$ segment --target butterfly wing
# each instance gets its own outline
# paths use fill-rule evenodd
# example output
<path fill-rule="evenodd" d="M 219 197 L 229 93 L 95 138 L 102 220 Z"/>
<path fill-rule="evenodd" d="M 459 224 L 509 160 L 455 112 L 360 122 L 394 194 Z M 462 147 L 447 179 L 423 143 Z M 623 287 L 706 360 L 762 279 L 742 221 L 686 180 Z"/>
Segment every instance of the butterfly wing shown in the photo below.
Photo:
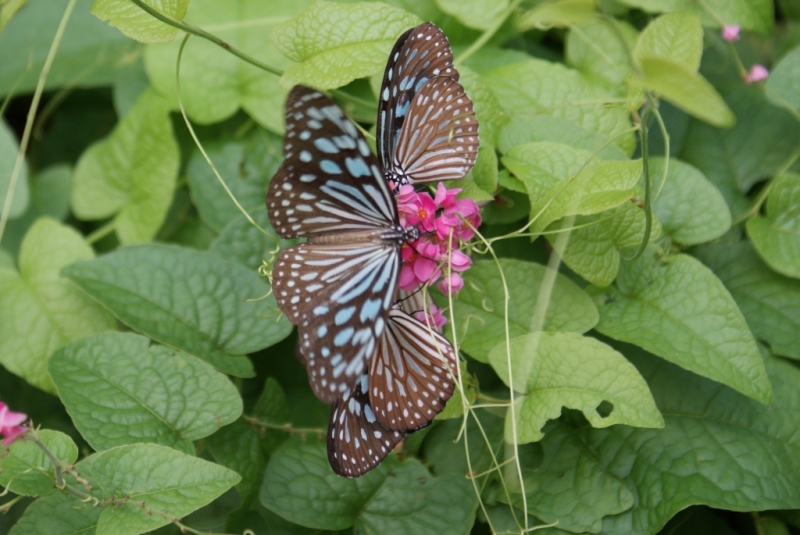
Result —
<path fill-rule="evenodd" d="M 368 375 L 364 372 L 352 388 L 333 404 L 329 420 L 327 446 L 329 463 L 336 474 L 348 477 L 358 477 L 375 467 L 383 460 L 404 437 L 406 433 L 388 430 L 381 425 L 369 404 L 368 389 Z"/>
<path fill-rule="evenodd" d="M 437 77 L 430 80 L 418 91 L 411 104 L 404 127 L 400 132 L 395 148 L 392 165 L 401 181 L 419 182 L 460 179 L 468 173 L 475 164 L 479 144 L 478 123 L 471 100 L 467 97 L 462 86 L 450 77 Z"/>
<path fill-rule="evenodd" d="M 392 165 L 392 155 L 410 105 L 417 91 L 431 78 L 437 76 L 448 76 L 458 80 L 458 74 L 453 65 L 453 57 L 451 49 L 444 32 L 432 23 L 427 22 L 406 32 L 398 38 L 390 55 L 385 71 L 379 99 L 377 125 L 377 153 L 384 170 L 390 170 Z"/>
<path fill-rule="evenodd" d="M 308 243 L 288 248 L 281 252 L 273 267 L 272 276 L 273 291 L 279 308 L 298 328 L 298 351 L 306 365 L 311 386 L 318 398 L 325 402 L 332 402 L 341 396 L 365 370 L 377 347 L 377 340 L 385 331 L 387 314 L 391 307 L 398 280 L 400 264 L 399 244 L 377 240 L 372 242 L 313 244 Z"/>
<path fill-rule="evenodd" d="M 455 384 L 454 379 L 458 373 L 458 360 L 454 349 L 448 340 L 438 333 L 433 325 L 428 326 L 400 308 L 394 308 L 390 311 L 385 334 L 379 338 L 378 350 L 370 365 L 370 403 L 380 422 L 389 429 L 411 431 L 428 425 L 443 408 L 454 392 Z M 411 300 L 400 305 L 407 308 Z"/>
<path fill-rule="evenodd" d="M 396 227 L 398 218 L 395 202 L 366 141 L 351 121 L 347 119 L 339 106 L 319 92 L 304 86 L 295 86 L 288 96 L 285 110 L 286 132 L 284 140 L 284 161 L 270 183 L 267 198 L 267 207 L 272 225 L 281 237 L 289 238 Z"/>

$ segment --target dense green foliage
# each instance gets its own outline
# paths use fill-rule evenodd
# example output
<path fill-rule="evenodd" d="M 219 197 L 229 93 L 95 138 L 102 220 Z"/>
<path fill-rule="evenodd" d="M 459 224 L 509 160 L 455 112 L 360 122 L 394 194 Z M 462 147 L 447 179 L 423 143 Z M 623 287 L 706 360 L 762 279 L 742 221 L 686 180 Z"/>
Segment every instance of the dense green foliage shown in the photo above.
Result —
<path fill-rule="evenodd" d="M 28 415 L 39 429 L 0 452 L 0 478 L 11 513 L 0 517 L 0 531 L 18 535 L 179 533 L 181 527 L 223 533 L 518 533 L 540 524 L 545 534 L 800 533 L 800 53 L 800 8 L 795 0 L 402 0 L 340 3 L 308 0 L 15 0 L 0 2 L 0 202 L 0 400 Z M 462 386 L 433 425 L 406 438 L 402 450 L 358 480 L 334 476 L 324 451 L 328 409 L 313 396 L 295 352 L 293 328 L 277 311 L 263 268 L 287 242 L 273 234 L 264 206 L 265 188 L 281 161 L 284 98 L 300 82 L 325 90 L 367 131 L 375 123 L 376 97 L 389 51 L 399 33 L 429 19 L 450 38 L 460 76 L 480 120 L 481 149 L 476 167 L 454 186 L 482 205 L 483 225 L 467 251 L 475 261 L 456 297 L 433 296 L 451 318 L 445 331 L 461 354 Z M 765 80 L 755 65 L 770 69 Z"/>

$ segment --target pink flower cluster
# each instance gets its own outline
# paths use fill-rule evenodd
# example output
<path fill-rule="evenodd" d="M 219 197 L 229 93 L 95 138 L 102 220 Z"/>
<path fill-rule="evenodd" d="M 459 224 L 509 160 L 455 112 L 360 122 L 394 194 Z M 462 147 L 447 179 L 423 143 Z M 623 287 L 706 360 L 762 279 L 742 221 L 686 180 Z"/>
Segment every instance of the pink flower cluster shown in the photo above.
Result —
<path fill-rule="evenodd" d="M 446 295 L 460 290 L 465 283 L 459 273 L 469 269 L 472 260 L 458 248 L 459 242 L 469 240 L 474 234 L 473 228 L 477 228 L 481 220 L 478 207 L 472 199 L 456 199 L 460 189 L 447 189 L 439 182 L 436 193 L 433 197 L 427 192 L 417 193 L 411 185 L 403 185 L 396 191 L 396 195 L 401 222 L 406 227 L 416 226 L 420 233 L 419 239 L 404 246 L 402 253 L 403 264 L 401 270 L 399 286 L 401 290 L 413 291 L 423 284 L 431 284 L 438 281 L 437 288 Z M 432 323 L 440 327 L 445 321 L 440 312 L 438 319 L 433 308 Z"/>
<path fill-rule="evenodd" d="M 19 436 L 27 432 L 27 427 L 20 425 L 28 418 L 27 414 L 10 411 L 6 403 L 0 402 L 0 435 L 3 435 L 2 445 L 9 445 L 16 441 Z"/>

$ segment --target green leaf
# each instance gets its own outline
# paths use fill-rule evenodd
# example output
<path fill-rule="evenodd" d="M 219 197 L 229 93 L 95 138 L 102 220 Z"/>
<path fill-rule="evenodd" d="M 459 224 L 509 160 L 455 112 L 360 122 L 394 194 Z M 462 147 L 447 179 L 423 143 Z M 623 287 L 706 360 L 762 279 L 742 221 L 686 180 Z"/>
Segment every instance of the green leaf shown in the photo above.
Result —
<path fill-rule="evenodd" d="M 59 490 L 54 490 L 30 504 L 20 519 L 11 529 L 8 535 L 74 535 L 84 533 L 95 533 L 96 526 L 103 509 L 99 507 L 88 506 L 77 498 Z"/>
<path fill-rule="evenodd" d="M 493 261 L 477 260 L 464 275 L 465 285 L 454 304 L 453 312 L 460 348 L 481 362 L 487 362 L 489 350 L 505 340 L 504 288 L 498 267 Z M 527 334 L 541 318 L 535 318 L 536 306 L 545 278 L 551 276 L 542 265 L 510 259 L 500 259 L 500 268 L 507 284 L 509 298 L 508 307 L 508 333 L 511 338 Z M 546 331 L 565 331 L 583 333 L 594 327 L 598 319 L 597 310 L 587 294 L 563 275 L 557 274 L 552 289 L 542 329 Z"/>
<path fill-rule="evenodd" d="M 279 238 L 274 230 L 269 224 L 269 220 L 265 210 L 258 210 L 253 215 L 253 219 L 267 234 L 263 233 L 248 220 L 242 216 L 234 220 L 223 229 L 210 246 L 209 251 L 225 259 L 237 262 L 255 271 L 261 266 L 264 261 L 273 258 L 278 250 L 295 243 L 296 240 L 286 240 Z"/>
<path fill-rule="evenodd" d="M 800 330 L 800 281 L 781 276 L 770 269 L 761 260 L 748 241 L 733 245 L 709 244 L 696 251 L 700 260 L 710 267 L 730 291 L 756 337 L 770 344 L 773 353 L 793 358 L 800 359 L 800 348 L 797 343 L 797 334 Z"/>
<path fill-rule="evenodd" d="M 548 229 L 555 233 L 544 236 L 558 252 L 567 266 L 593 285 L 603 287 L 610 285 L 615 279 L 619 270 L 623 249 L 638 247 L 644 239 L 646 220 L 644 210 L 633 203 L 629 203 L 600 214 L 575 218 L 566 248 L 559 247 L 557 233 L 561 227 L 561 223 L 555 223 Z M 661 225 L 658 219 L 654 217 L 650 237 L 651 243 L 661 236 Z M 627 256 L 632 257 L 634 253 L 630 251 Z"/>
<path fill-rule="evenodd" d="M 573 28 L 567 34 L 565 53 L 567 62 L 589 79 L 606 85 L 611 89 L 623 87 L 622 83 L 631 71 L 629 51 L 633 49 L 639 32 L 627 22 L 613 19 L 607 19 L 602 21 L 592 21 Z"/>
<path fill-rule="evenodd" d="M 36 175 L 32 185 L 31 195 L 32 203 L 38 214 L 51 217 L 58 220 L 64 220 L 69 212 L 69 196 L 71 188 L 72 168 L 64 164 L 58 164 L 46 168 Z"/>
<path fill-rule="evenodd" d="M 508 118 L 494 94 L 479 74 L 467 67 L 459 65 L 459 81 L 464 88 L 472 103 L 480 125 L 480 139 L 481 147 L 495 144 L 498 133 L 508 121 Z"/>
<path fill-rule="evenodd" d="M 267 457 L 262 447 L 262 440 L 259 429 L 241 418 L 232 424 L 224 427 L 219 431 L 206 439 L 205 443 L 216 461 L 220 464 L 238 473 L 242 478 L 236 488 L 244 501 L 253 500 L 267 463 Z M 268 429 L 267 433 L 278 434 L 279 432 Z"/>
<path fill-rule="evenodd" d="M 288 520 L 307 527 L 330 530 L 341 530 L 354 526 L 354 531 L 360 533 L 433 533 L 458 535 L 468 532 L 474 521 L 474 513 L 477 503 L 472 485 L 462 476 L 452 475 L 434 478 L 415 458 L 400 463 L 392 456 L 376 468 L 358 479 L 349 479 L 336 476 L 329 467 L 325 446 L 322 442 L 302 443 L 297 440 L 290 440 L 277 450 L 268 464 L 261 489 L 261 504 Z"/>
<path fill-rule="evenodd" d="M 734 125 L 736 118 L 733 113 L 713 86 L 699 74 L 689 69 L 684 65 L 667 58 L 652 56 L 642 56 L 639 60 L 642 75 L 634 79 L 637 85 L 660 94 L 663 98 L 689 114 L 714 126 L 721 127 L 729 127 Z"/>
<path fill-rule="evenodd" d="M 725 24 L 737 24 L 746 29 L 752 29 L 767 34 L 771 31 L 774 23 L 774 8 L 772 0 L 705 0 L 702 4 L 692 0 L 618 0 L 623 4 L 652 12 L 690 11 L 698 15 L 704 26 L 718 28 Z"/>
<path fill-rule="evenodd" d="M 634 367 L 619 353 L 596 339 L 569 332 L 544 332 L 531 334 L 510 340 L 510 354 L 503 342 L 489 352 L 489 361 L 503 382 L 524 395 L 517 398 L 514 410 L 508 412 L 505 429 L 505 442 L 521 444 L 540 440 L 544 436 L 541 431 L 547 421 L 558 417 L 563 407 L 580 410 L 592 426 L 599 427 L 622 424 L 640 427 L 663 427 L 664 423 L 645 382 Z M 611 403 L 610 413 L 599 413 L 602 402 Z M 514 434 L 514 424 L 510 418 L 516 419 L 516 438 Z M 509 379 L 509 357 L 512 380 Z"/>
<path fill-rule="evenodd" d="M 19 146 L 15 135 L 4 121 L 0 121 L 0 200 L 3 207 L 9 191 L 11 178 L 19 150 Z M 29 202 L 28 171 L 27 161 L 24 161 L 15 185 L 14 195 L 8 215 L 12 219 L 19 217 L 25 212 Z"/>
<path fill-rule="evenodd" d="M 797 464 L 800 452 L 796 430 L 800 424 L 800 396 L 797 389 L 800 373 L 796 367 L 778 359 L 768 358 L 766 362 L 770 380 L 775 388 L 775 403 L 766 407 L 725 387 L 684 371 L 664 361 L 648 355 L 639 356 L 634 348 L 623 349 L 649 383 L 655 400 L 665 419 L 665 428 L 658 430 L 616 426 L 605 429 L 584 428 L 576 433 L 595 458 L 634 493 L 634 507 L 622 514 L 604 519 L 602 533 L 656 534 L 673 515 L 691 505 L 703 504 L 714 508 L 741 511 L 800 508 L 800 471 Z"/>
<path fill-rule="evenodd" d="M 100 21 L 90 13 L 90 0 L 78 0 L 72 13 L 45 83 L 45 91 L 65 86 L 96 87 L 110 84 L 114 80 L 118 66 L 134 60 L 139 54 L 141 45 Z M 0 64 L 0 95 L 5 96 L 11 93 L 19 95 L 33 92 L 51 47 L 54 36 L 70 0 L 49 0 L 46 10 L 28 6 L 16 13 L 12 23 L 0 33 L 0 56 L 3 60 Z M 90 69 L 87 63 L 87 58 L 92 58 Z M 2 11 L 6 11 L 5 2 Z"/>
<path fill-rule="evenodd" d="M 154 237 L 164 220 L 173 198 L 180 158 L 177 143 L 174 139 L 167 102 L 151 91 L 144 93 L 132 110 L 125 115 L 108 138 L 91 146 L 81 157 L 76 166 L 73 181 L 72 204 L 76 217 L 85 220 L 98 220 L 114 216 L 114 227 L 121 242 L 125 244 L 147 241 Z"/>
<path fill-rule="evenodd" d="M 647 25 L 640 35 L 633 51 L 635 61 L 640 62 L 649 58 L 657 58 L 670 60 L 684 67 L 689 71 L 694 72 L 698 70 L 703 50 L 703 30 L 699 17 L 692 12 L 680 11 L 661 16 L 655 19 Z"/>
<path fill-rule="evenodd" d="M 631 127 L 629 115 L 626 111 L 615 106 L 604 106 L 602 102 L 614 100 L 614 96 L 600 86 L 591 83 L 578 72 L 560 65 L 540 60 L 531 60 L 498 67 L 481 73 L 481 77 L 494 93 L 498 101 L 509 116 L 529 118 L 542 114 L 570 120 L 587 130 L 608 136 L 627 154 L 631 154 L 635 146 L 634 136 L 629 131 Z"/>
<path fill-rule="evenodd" d="M 622 480 L 614 476 L 593 454 L 569 427 L 559 422 L 551 422 L 545 428 L 545 439 L 540 444 L 542 451 L 533 464 L 526 456 L 522 458 L 522 474 L 529 513 L 548 523 L 558 521 L 559 533 L 572 532 L 601 532 L 603 517 L 621 513 L 634 505 L 633 496 Z M 522 508 L 521 496 L 516 492 L 511 494 L 512 502 L 521 514 Z M 505 496 L 501 495 L 501 501 L 506 502 Z"/>
<path fill-rule="evenodd" d="M 253 302 L 267 293 L 268 288 L 255 273 L 240 265 L 229 262 L 213 254 L 175 246 L 154 244 L 120 249 L 90 262 L 74 264 L 63 270 L 65 274 L 132 328 L 160 342 L 204 359 L 221 371 L 239 376 L 252 376 L 252 363 L 242 356 L 270 346 L 287 337 L 293 327 L 282 317 L 278 321 L 265 319 L 262 314 L 276 307 L 273 297 Z"/>
<path fill-rule="evenodd" d="M 663 186 L 653 204 L 654 211 L 663 225 L 665 231 L 674 241 L 686 245 L 693 245 L 710 241 L 720 237 L 727 232 L 731 225 L 731 215 L 726 203 L 720 192 L 696 168 L 675 158 L 670 158 L 668 164 L 668 172 Z M 667 163 L 663 157 L 650 158 L 650 178 L 653 191 L 657 193 Z"/>
<path fill-rule="evenodd" d="M 18 440 L 11 445 L 7 454 L 0 458 L 0 484 L 15 494 L 27 496 L 41 496 L 53 488 L 55 483 L 52 463 L 39 446 L 28 440 Z M 74 463 L 78 457 L 78 448 L 69 436 L 57 431 L 43 429 L 35 432 L 40 440 L 59 460 L 68 465 Z"/>
<path fill-rule="evenodd" d="M 117 28 L 125 35 L 140 42 L 149 43 L 167 43 L 174 39 L 179 30 L 158 20 L 128 0 L 95 0 L 91 8 L 91 13 L 103 21 L 108 21 L 109 25 Z M 181 20 L 185 15 L 190 0 L 144 0 L 147 5 L 176 20 Z"/>
<path fill-rule="evenodd" d="M 482 30 L 486 30 L 498 23 L 500 18 L 506 12 L 511 0 L 436 0 L 436 4 L 441 10 L 450 15 L 463 24 L 468 27 Z"/>
<path fill-rule="evenodd" d="M 774 270 L 789 277 L 800 278 L 800 174 L 786 173 L 773 179 L 766 205 L 766 212 L 764 216 L 757 216 L 747 221 L 747 231 L 757 251 L 764 261 Z"/>
<path fill-rule="evenodd" d="M 220 466 L 166 447 L 153 444 L 138 444 L 114 448 L 88 457 L 77 465 L 78 472 L 92 483 L 92 495 L 103 500 L 110 500 L 115 506 L 105 508 L 99 517 L 96 535 L 137 535 L 168 524 L 211 502 L 238 482 L 240 478 L 236 473 Z"/>
<path fill-rule="evenodd" d="M 283 106 L 287 92 L 279 85 L 278 76 L 247 63 L 216 44 L 200 39 L 191 39 L 185 48 L 180 67 L 182 101 L 191 120 L 201 124 L 217 123 L 233 115 L 241 108 L 263 127 L 278 133 L 283 133 Z M 298 13 L 310 4 L 311 0 L 278 0 L 267 2 L 259 0 L 232 0 L 221 2 L 214 0 L 192 0 L 184 21 L 210 31 L 225 42 L 279 71 L 292 65 L 276 47 L 269 35 L 270 29 Z M 173 108 L 177 107 L 175 79 L 176 59 L 180 43 L 174 42 L 167 45 L 150 45 L 145 48 L 145 67 L 153 87 L 168 100 Z"/>
<path fill-rule="evenodd" d="M 791 51 L 781 58 L 779 62 L 774 66 L 766 83 L 767 89 L 769 90 L 768 95 L 780 103 L 785 103 L 795 110 L 800 111 L 800 46 L 796 46 Z"/>
<path fill-rule="evenodd" d="M 598 213 L 619 205 L 633 197 L 636 185 L 641 177 L 641 160 L 601 161 L 588 151 L 578 150 L 562 144 L 546 142 L 534 142 L 516 146 L 508 151 L 502 159 L 504 165 L 525 184 L 531 203 L 531 219 L 536 220 L 530 229 L 535 232 L 542 230 L 552 222 L 568 215 L 589 214 Z"/>
<path fill-rule="evenodd" d="M 280 80 L 282 86 L 287 89 L 297 84 L 305 84 L 324 90 L 340 87 L 356 79 L 370 76 L 383 71 L 389 52 L 400 33 L 423 22 L 418 17 L 394 7 L 379 3 L 349 4 L 319 1 L 291 20 L 278 26 L 272 32 L 271 36 L 277 47 L 289 58 L 297 63 L 287 68 Z"/>
<path fill-rule="evenodd" d="M 516 21 L 516 27 L 518 31 L 523 32 L 532 29 L 544 29 L 552 27 L 569 27 L 592 20 L 597 14 L 594 0 L 556 0 L 548 3 L 541 3 L 529 11 L 521 14 Z"/>
<path fill-rule="evenodd" d="M 221 144 L 215 144 L 205 147 L 206 151 L 226 185 L 243 208 L 253 216 L 265 212 L 265 202 L 266 180 L 276 172 L 282 159 L 282 139 L 260 129 L 255 134 L 243 141 L 231 141 Z M 243 215 L 224 189 L 203 156 L 199 151 L 195 151 L 189 161 L 187 168 L 188 181 L 194 203 L 202 219 L 215 231 L 220 232 L 227 224 Z"/>
<path fill-rule="evenodd" d="M 690 256 L 676 255 L 661 259 L 655 256 L 652 249 L 637 260 L 622 266 L 616 285 L 595 296 L 601 314 L 596 330 L 615 339 L 635 344 L 690 371 L 722 383 L 763 403 L 771 403 L 773 396 L 762 358 L 744 318 L 727 290 L 709 269 Z"/>
<path fill-rule="evenodd" d="M 158 443 L 191 454 L 195 453 L 192 441 L 212 434 L 221 427 L 236 420 L 242 411 L 242 401 L 236 389 L 227 378 L 199 359 L 159 345 L 149 346 L 148 338 L 132 333 L 104 333 L 69 345 L 54 354 L 50 361 L 49 370 L 60 396 L 76 427 L 95 450 L 100 451 L 122 445 L 140 442 Z"/>
<path fill-rule="evenodd" d="M 497 189 L 498 173 L 498 161 L 494 146 L 486 143 L 482 143 L 478 151 L 478 158 L 472 171 L 472 178 L 476 186 L 482 191 L 490 194 L 491 198 L 486 200 L 493 200 L 492 194 Z"/>
<path fill-rule="evenodd" d="M 628 159 L 628 155 L 617 146 L 609 143 L 609 138 L 605 135 L 584 129 L 574 122 L 546 115 L 531 117 L 515 117 L 502 129 L 498 138 L 498 146 L 501 152 L 507 153 L 517 146 L 532 142 L 548 141 L 558 143 L 596 153 L 598 159 L 623 161 Z"/>
<path fill-rule="evenodd" d="M 59 274 L 61 268 L 75 261 L 94 258 L 94 254 L 91 248 L 76 231 L 47 217 L 36 221 L 25 236 L 19 255 L 19 273 L 10 269 L 0 269 L 0 362 L 7 369 L 37 387 L 50 392 L 55 391 L 47 371 L 47 360 L 54 351 L 69 343 L 116 326 L 115 318 Z"/>
<path fill-rule="evenodd" d="M 721 192 L 731 207 L 734 215 L 749 210 L 750 201 L 743 194 L 751 189 L 753 185 L 765 177 L 777 175 L 796 149 L 796 140 L 800 138 L 800 123 L 785 110 L 772 103 L 758 87 L 740 85 L 723 94 L 737 118 L 737 124 L 731 129 L 719 129 L 698 121 L 691 121 L 680 158 L 698 168 Z"/>

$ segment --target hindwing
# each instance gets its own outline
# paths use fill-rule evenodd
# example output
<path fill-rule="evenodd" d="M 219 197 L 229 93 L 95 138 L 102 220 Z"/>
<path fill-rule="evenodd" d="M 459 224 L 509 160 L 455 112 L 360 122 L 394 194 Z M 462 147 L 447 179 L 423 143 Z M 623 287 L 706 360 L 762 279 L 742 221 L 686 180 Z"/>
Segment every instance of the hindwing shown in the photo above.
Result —
<path fill-rule="evenodd" d="M 279 255 L 272 272 L 273 291 L 279 308 L 298 328 L 298 350 L 307 367 L 310 383 L 315 394 L 324 402 L 332 402 L 340 397 L 366 369 L 377 348 L 377 339 L 384 334 L 387 318 L 396 290 L 400 266 L 399 243 L 375 241 L 353 243 L 303 244 L 285 249 Z"/>
<path fill-rule="evenodd" d="M 458 359 L 452 344 L 437 331 L 434 325 L 427 325 L 404 310 L 394 308 L 390 311 L 385 333 L 379 338 L 378 349 L 370 364 L 370 403 L 380 422 L 389 429 L 411 431 L 428 425 L 442 409 L 453 393 L 458 375 Z M 409 308 L 405 303 L 402 308 Z"/>
<path fill-rule="evenodd" d="M 330 415 L 328 430 L 327 446 L 329 463 L 336 474 L 347 477 L 358 477 L 378 465 L 404 437 L 405 433 L 386 429 L 378 420 L 369 403 L 368 395 L 369 383 L 368 375 L 364 372 L 355 385 L 333 404 Z"/>

